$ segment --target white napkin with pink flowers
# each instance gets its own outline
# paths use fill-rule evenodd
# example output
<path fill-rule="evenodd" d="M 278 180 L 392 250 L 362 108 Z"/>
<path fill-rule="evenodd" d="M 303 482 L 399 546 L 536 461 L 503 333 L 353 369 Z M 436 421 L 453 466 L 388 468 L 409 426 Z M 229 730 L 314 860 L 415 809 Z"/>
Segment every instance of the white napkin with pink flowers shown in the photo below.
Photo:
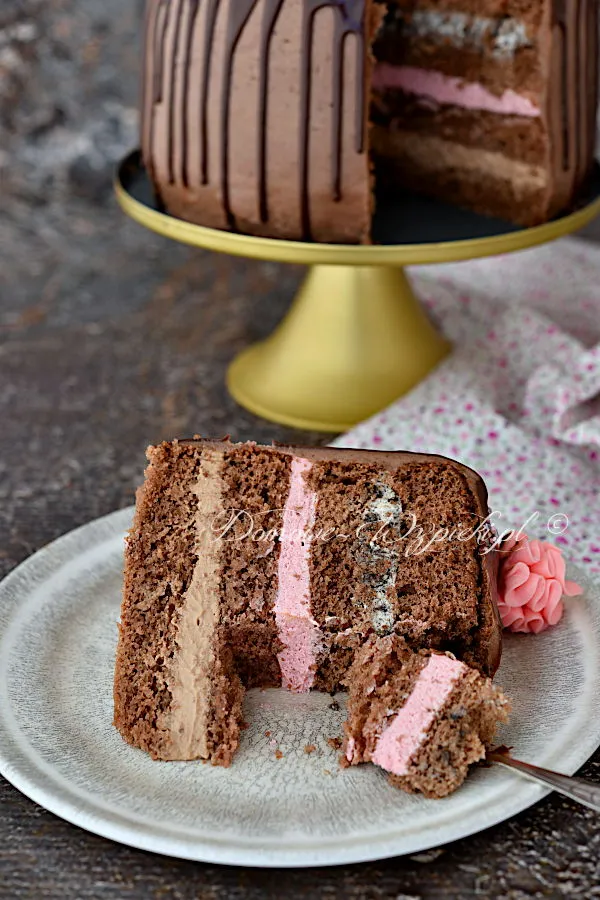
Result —
<path fill-rule="evenodd" d="M 499 531 L 523 526 L 531 537 L 549 540 L 563 549 L 567 557 L 592 572 L 600 573 L 600 249 L 576 239 L 565 239 L 547 246 L 505 256 L 462 263 L 412 268 L 413 285 L 436 323 L 454 344 L 454 352 L 424 381 L 403 398 L 334 442 L 339 446 L 430 452 L 455 457 L 480 472 L 487 483 L 495 524 Z"/>

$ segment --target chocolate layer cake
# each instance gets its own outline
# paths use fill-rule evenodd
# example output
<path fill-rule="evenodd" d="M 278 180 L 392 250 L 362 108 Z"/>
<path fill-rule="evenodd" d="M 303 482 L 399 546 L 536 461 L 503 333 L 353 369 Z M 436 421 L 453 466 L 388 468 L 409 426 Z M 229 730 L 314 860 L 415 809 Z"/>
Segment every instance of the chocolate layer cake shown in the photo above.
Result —
<path fill-rule="evenodd" d="M 428 650 L 412 651 L 401 637 L 394 634 L 369 639 L 357 655 L 346 680 L 349 688 L 348 715 L 342 761 L 345 766 L 370 761 L 389 772 L 391 783 L 408 792 L 419 792 L 430 798 L 443 797 L 455 790 L 463 783 L 472 764 L 485 758 L 486 749 L 491 747 L 497 725 L 508 720 L 509 703 L 502 693 L 490 680 L 451 655 Z"/>
<path fill-rule="evenodd" d="M 144 162 L 168 212 L 198 224 L 259 235 L 334 242 L 369 242 L 373 209 L 372 180 L 407 186 L 482 212 L 528 225 L 541 222 L 570 207 L 590 172 L 593 158 L 597 99 L 597 0 L 397 0 L 147 0 L 141 140 Z"/>
<path fill-rule="evenodd" d="M 238 742 L 243 687 L 282 685 L 292 691 L 335 690 L 341 686 L 359 650 L 371 635 L 401 634 L 412 648 L 446 649 L 487 675 L 497 670 L 501 649 L 501 630 L 496 603 L 496 552 L 485 553 L 477 538 L 478 525 L 488 515 L 486 488 L 472 470 L 445 458 L 411 453 L 277 447 L 192 440 L 151 447 L 145 482 L 138 492 L 136 516 L 127 544 L 125 582 L 115 680 L 115 723 L 127 741 L 161 759 L 205 758 L 227 765 Z M 446 529 L 449 538 L 429 540 Z"/>

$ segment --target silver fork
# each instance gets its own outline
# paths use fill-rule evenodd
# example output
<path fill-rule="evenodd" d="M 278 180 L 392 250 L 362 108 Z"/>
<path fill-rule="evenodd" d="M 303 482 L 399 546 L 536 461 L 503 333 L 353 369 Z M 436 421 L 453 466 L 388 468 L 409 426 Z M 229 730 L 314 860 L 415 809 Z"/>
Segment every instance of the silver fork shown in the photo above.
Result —
<path fill-rule="evenodd" d="M 593 810 L 600 813 L 600 786 L 580 778 L 557 773 L 513 758 L 509 755 L 509 748 L 501 747 L 487 753 L 486 760 L 490 762 L 497 763 L 518 772 L 525 777 L 535 782 L 543 784 Z"/>

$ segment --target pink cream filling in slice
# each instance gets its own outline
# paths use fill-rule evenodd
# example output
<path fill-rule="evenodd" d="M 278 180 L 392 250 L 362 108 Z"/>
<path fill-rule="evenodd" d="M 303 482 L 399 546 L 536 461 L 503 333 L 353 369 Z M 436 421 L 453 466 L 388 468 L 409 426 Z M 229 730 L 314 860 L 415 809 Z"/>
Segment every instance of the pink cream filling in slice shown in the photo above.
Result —
<path fill-rule="evenodd" d="M 386 63 L 378 63 L 375 68 L 372 85 L 375 90 L 399 89 L 405 92 L 441 105 L 452 105 L 473 110 L 479 110 L 501 114 L 529 117 L 538 117 L 541 111 L 529 98 L 509 89 L 498 95 L 492 93 L 479 83 L 465 81 L 456 77 L 447 76 L 439 72 L 408 66 L 396 66 Z"/>
<path fill-rule="evenodd" d="M 444 655 L 432 655 L 427 664 L 421 671 L 408 699 L 379 737 L 372 760 L 376 764 L 395 775 L 407 775 L 409 768 L 409 764 L 416 751 L 423 745 L 427 731 L 444 705 L 458 680 L 466 669 L 465 664 Z"/>
<path fill-rule="evenodd" d="M 307 459 L 292 457 L 290 488 L 283 514 L 281 545 L 278 567 L 278 587 L 274 610 L 279 637 L 285 648 L 278 654 L 283 687 L 293 692 L 308 692 L 312 687 L 321 640 L 319 626 L 311 615 L 309 562 L 317 499 L 317 495 L 307 487 L 304 475 L 313 466 Z"/>

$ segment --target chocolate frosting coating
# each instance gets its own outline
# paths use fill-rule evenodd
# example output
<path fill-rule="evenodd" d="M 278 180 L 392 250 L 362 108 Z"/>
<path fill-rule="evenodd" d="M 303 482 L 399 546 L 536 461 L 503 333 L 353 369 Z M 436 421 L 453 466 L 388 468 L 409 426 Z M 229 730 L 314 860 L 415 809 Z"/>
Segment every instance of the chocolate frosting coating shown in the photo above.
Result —
<path fill-rule="evenodd" d="M 373 14 L 369 0 L 148 0 L 147 7 L 142 120 L 142 152 L 160 196 L 173 213 L 216 227 L 306 239 L 364 240 L 369 230 L 371 202 L 366 134 L 368 114 L 367 84 L 371 63 L 368 51 L 379 16 Z"/>
<path fill-rule="evenodd" d="M 552 177 L 550 181 L 550 206 L 552 214 L 559 212 L 581 191 L 590 175 L 594 159 L 598 100 L 598 0 L 549 0 L 548 18 L 549 72 L 546 115 L 548 122 Z"/>

